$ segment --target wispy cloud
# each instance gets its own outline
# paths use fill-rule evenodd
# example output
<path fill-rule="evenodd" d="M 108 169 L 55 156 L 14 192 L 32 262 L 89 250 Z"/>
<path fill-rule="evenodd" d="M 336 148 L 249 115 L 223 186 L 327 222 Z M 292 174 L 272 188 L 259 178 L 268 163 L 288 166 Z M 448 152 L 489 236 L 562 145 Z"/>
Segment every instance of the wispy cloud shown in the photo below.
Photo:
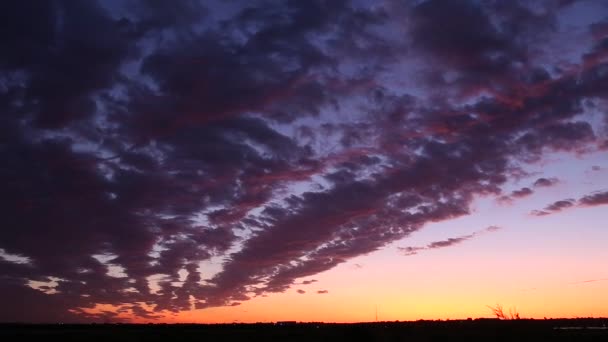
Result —
<path fill-rule="evenodd" d="M 554 177 L 551 178 L 539 178 L 529 187 L 523 187 L 517 190 L 512 191 L 509 195 L 505 195 L 498 198 L 498 201 L 502 203 L 511 203 L 515 200 L 530 196 L 535 193 L 532 188 L 549 187 L 559 183 L 559 179 Z"/>
<path fill-rule="evenodd" d="M 417 254 L 421 251 L 442 248 L 448 247 L 462 243 L 473 238 L 482 234 L 490 232 L 494 232 L 499 230 L 502 228 L 495 226 L 489 226 L 489 227 L 471 234 L 465 235 L 458 237 L 453 238 L 449 238 L 445 240 L 435 241 L 430 243 L 425 246 L 419 247 L 398 247 L 398 248 L 402 254 L 408 256 Z"/>
<path fill-rule="evenodd" d="M 584 196 L 577 200 L 573 199 L 568 199 L 560 200 L 548 205 L 544 209 L 540 210 L 533 210 L 530 215 L 539 216 L 544 216 L 559 212 L 569 208 L 577 207 L 590 207 L 595 206 L 604 205 L 608 204 L 608 191 L 597 191 Z"/>
<path fill-rule="evenodd" d="M 608 278 L 598 278 L 596 279 L 591 279 L 580 281 L 578 281 L 570 283 L 571 284 L 582 284 L 598 282 L 604 281 L 608 281 Z"/>

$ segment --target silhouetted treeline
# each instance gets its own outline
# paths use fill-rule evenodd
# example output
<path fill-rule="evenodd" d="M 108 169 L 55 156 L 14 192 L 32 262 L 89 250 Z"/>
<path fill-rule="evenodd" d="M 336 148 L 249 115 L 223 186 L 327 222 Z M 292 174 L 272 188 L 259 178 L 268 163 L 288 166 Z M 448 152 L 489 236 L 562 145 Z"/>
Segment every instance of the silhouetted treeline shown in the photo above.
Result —
<path fill-rule="evenodd" d="M 283 322 L 283 324 L 269 323 L 241 324 L 67 324 L 44 325 L 24 324 L 0 324 L 0 340 L 11 341 L 17 338 L 24 339 L 50 338 L 61 341 L 141 341 L 319 341 L 485 341 L 608 341 L 608 318 L 585 318 L 579 319 L 516 320 L 477 319 L 473 320 L 356 323 L 352 324 L 324 323 L 305 323 Z"/>

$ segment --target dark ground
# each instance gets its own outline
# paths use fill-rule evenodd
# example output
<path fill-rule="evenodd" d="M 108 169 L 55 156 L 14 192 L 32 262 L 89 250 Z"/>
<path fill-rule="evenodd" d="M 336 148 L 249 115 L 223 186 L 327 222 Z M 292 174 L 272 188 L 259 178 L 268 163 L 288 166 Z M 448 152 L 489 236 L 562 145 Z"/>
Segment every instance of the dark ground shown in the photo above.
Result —
<path fill-rule="evenodd" d="M 486 341 L 608 341 L 608 318 L 603 319 L 579 319 L 517 320 L 508 321 L 486 320 L 391 322 L 344 324 L 314 323 L 284 324 L 230 324 L 208 325 L 186 324 L 169 325 L 161 324 L 114 324 L 62 325 L 0 324 L 0 341 L 42 341 L 108 341 L 112 342 L 127 341 L 311 341 Z"/>

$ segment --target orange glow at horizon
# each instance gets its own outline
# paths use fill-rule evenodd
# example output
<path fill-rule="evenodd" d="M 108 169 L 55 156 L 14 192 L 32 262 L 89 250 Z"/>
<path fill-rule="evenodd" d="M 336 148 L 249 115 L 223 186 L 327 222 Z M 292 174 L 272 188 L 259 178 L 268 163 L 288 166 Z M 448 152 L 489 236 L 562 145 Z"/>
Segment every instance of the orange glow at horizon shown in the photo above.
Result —
<path fill-rule="evenodd" d="M 301 322 L 370 322 L 375 320 L 375 306 L 373 302 L 377 302 L 379 321 L 401 321 L 447 319 L 457 319 L 494 317 L 488 306 L 500 304 L 507 310 L 513 308 L 524 318 L 532 318 L 536 319 L 551 318 L 608 317 L 608 282 L 599 281 L 583 285 L 584 291 L 576 284 L 567 289 L 557 288 L 541 291 L 531 289 L 515 291 L 497 300 L 493 293 L 486 291 L 478 292 L 473 288 L 458 297 L 454 297 L 454 293 L 460 290 L 438 292 L 432 289 L 413 295 L 397 295 L 393 293 L 386 293 L 375 298 L 358 297 L 353 293 L 331 295 L 299 294 L 294 291 L 246 301 L 236 307 L 218 307 L 174 313 L 157 320 L 131 319 L 135 323 L 248 323 L 293 320 Z M 119 318 L 129 319 L 129 314 L 120 314 Z M 455 283 L 455 289 L 463 285 Z M 99 309 L 110 309 L 101 305 Z M 89 310 L 93 313 L 98 310 Z"/>
<path fill-rule="evenodd" d="M 547 200 L 531 198 L 506 207 L 483 197 L 474 204 L 474 214 L 455 219 L 431 224 L 419 231 L 376 252 L 349 260 L 326 272 L 300 279 L 284 293 L 270 293 L 241 302 L 239 306 L 217 307 L 173 313 L 162 312 L 163 317 L 157 320 L 134 318 L 127 310 L 116 318 L 129 319 L 136 323 L 248 323 L 293 320 L 301 322 L 374 322 L 377 307 L 379 321 L 402 321 L 494 317 L 488 306 L 499 304 L 507 311 L 512 307 L 523 318 L 541 319 L 546 318 L 608 317 L 608 276 L 605 272 L 605 262 L 608 258 L 608 251 L 605 247 L 608 233 L 602 226 L 605 216 L 605 207 L 581 208 L 540 218 L 521 216 Z M 500 225 L 500 230 L 478 235 L 462 243 L 444 248 L 425 250 L 416 255 L 404 256 L 397 248 L 405 246 L 425 246 L 430 242 L 456 236 L 463 236 L 495 224 Z M 104 310 L 113 311 L 112 307 L 100 305 L 87 313 L 100 313 Z M 548 194 L 565 191 L 567 184 L 546 190 Z M 303 280 L 318 280 L 304 286 Z M 329 291 L 321 295 L 317 291 Z M 495 206 L 502 206 L 499 212 Z M 304 289 L 304 294 L 296 293 Z"/>

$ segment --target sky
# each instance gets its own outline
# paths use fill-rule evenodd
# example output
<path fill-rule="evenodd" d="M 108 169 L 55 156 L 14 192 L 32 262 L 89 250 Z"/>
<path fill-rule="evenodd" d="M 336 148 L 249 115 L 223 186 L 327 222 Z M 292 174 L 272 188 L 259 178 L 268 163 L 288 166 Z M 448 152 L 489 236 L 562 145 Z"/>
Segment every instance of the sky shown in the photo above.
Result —
<path fill-rule="evenodd" d="M 0 1 L 0 42 L 0 159 L 0 322 L 267 322 L 283 320 L 345 322 L 492 317 L 491 307 L 501 305 L 527 318 L 608 316 L 608 157 L 608 2 L 601 0 L 469 0 L 151 1 L 13 1 Z"/>

